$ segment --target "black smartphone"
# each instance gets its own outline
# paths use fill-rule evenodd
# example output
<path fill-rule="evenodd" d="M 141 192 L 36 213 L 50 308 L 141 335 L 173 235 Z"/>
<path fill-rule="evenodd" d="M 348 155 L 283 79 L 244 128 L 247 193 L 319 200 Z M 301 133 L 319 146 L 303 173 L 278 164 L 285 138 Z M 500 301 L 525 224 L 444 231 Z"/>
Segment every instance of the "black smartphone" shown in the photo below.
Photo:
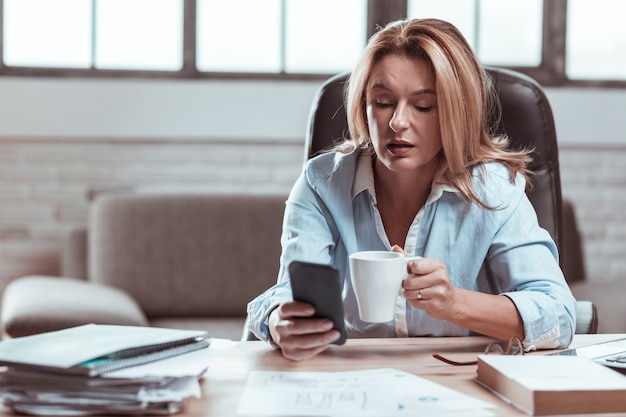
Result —
<path fill-rule="evenodd" d="M 294 301 L 299 301 L 308 303 L 314 306 L 316 311 L 314 317 L 324 317 L 332 320 L 334 324 L 334 328 L 338 330 L 341 335 L 339 339 L 332 343 L 340 345 L 345 343 L 347 337 L 344 322 L 343 306 L 341 296 L 341 284 L 338 270 L 331 265 L 321 264 L 299 261 L 292 261 L 289 266 L 289 273 L 293 296 Z"/>

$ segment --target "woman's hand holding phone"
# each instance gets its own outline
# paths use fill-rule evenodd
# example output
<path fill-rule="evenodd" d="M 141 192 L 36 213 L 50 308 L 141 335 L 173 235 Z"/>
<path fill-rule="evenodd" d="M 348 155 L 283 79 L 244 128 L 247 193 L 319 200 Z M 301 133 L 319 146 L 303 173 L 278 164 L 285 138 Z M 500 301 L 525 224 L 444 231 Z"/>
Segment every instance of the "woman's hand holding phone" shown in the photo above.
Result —
<path fill-rule="evenodd" d="M 285 357 L 294 360 L 302 360 L 315 355 L 326 349 L 331 344 L 345 344 L 346 337 L 341 296 L 341 287 L 337 270 L 329 265 L 318 264 L 295 261 L 289 265 L 290 277 L 294 301 L 281 304 L 270 314 L 269 321 L 270 334 L 275 343 L 279 345 Z"/>

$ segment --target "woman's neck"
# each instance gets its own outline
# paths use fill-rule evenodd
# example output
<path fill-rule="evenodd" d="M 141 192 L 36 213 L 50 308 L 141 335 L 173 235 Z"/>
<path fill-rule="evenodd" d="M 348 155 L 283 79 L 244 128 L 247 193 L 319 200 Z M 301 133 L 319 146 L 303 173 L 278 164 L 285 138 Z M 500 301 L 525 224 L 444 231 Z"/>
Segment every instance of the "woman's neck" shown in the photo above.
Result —
<path fill-rule="evenodd" d="M 430 193 L 435 172 L 418 173 L 394 172 L 390 171 L 379 162 L 374 161 L 374 180 L 378 210 L 381 216 L 387 236 L 391 245 L 396 244 L 403 247 L 410 227 L 417 214 L 426 203 Z"/>
<path fill-rule="evenodd" d="M 378 161 L 375 158 L 373 164 L 374 180 L 377 200 L 383 199 L 397 207 L 403 207 L 405 210 L 416 209 L 416 212 L 425 204 L 430 193 L 434 176 L 434 169 L 428 168 L 422 170 L 411 172 L 394 172 L 389 170 Z"/>

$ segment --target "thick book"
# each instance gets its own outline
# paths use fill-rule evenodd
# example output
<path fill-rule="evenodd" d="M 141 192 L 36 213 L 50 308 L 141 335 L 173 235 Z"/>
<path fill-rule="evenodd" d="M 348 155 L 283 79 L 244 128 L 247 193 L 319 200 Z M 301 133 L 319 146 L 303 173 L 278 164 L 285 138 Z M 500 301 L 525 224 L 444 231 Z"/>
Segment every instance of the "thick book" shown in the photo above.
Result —
<path fill-rule="evenodd" d="M 149 327 L 89 324 L 67 329 L 7 340 L 0 342 L 0 365 L 16 368 L 26 368 L 39 371 L 76 374 L 95 376 L 123 368 L 147 363 L 208 347 L 209 343 L 208 335 L 203 331 L 172 329 Z"/>
<path fill-rule="evenodd" d="M 626 376 L 585 358 L 574 356 L 550 356 L 532 355 L 520 356 L 498 355 L 479 355 L 477 369 L 477 382 L 486 387 L 503 399 L 530 415 L 545 415 L 591 413 L 626 412 Z"/>

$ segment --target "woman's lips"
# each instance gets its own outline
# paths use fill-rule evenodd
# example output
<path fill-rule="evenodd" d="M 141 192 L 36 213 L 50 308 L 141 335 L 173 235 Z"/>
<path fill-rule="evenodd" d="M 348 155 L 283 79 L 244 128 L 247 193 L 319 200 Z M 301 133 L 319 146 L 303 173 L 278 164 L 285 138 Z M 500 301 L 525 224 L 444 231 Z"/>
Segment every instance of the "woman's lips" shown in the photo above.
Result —
<path fill-rule="evenodd" d="M 403 155 L 409 152 L 414 146 L 408 142 L 402 141 L 391 141 L 387 146 L 387 150 L 388 148 L 389 152 L 395 155 Z"/>

